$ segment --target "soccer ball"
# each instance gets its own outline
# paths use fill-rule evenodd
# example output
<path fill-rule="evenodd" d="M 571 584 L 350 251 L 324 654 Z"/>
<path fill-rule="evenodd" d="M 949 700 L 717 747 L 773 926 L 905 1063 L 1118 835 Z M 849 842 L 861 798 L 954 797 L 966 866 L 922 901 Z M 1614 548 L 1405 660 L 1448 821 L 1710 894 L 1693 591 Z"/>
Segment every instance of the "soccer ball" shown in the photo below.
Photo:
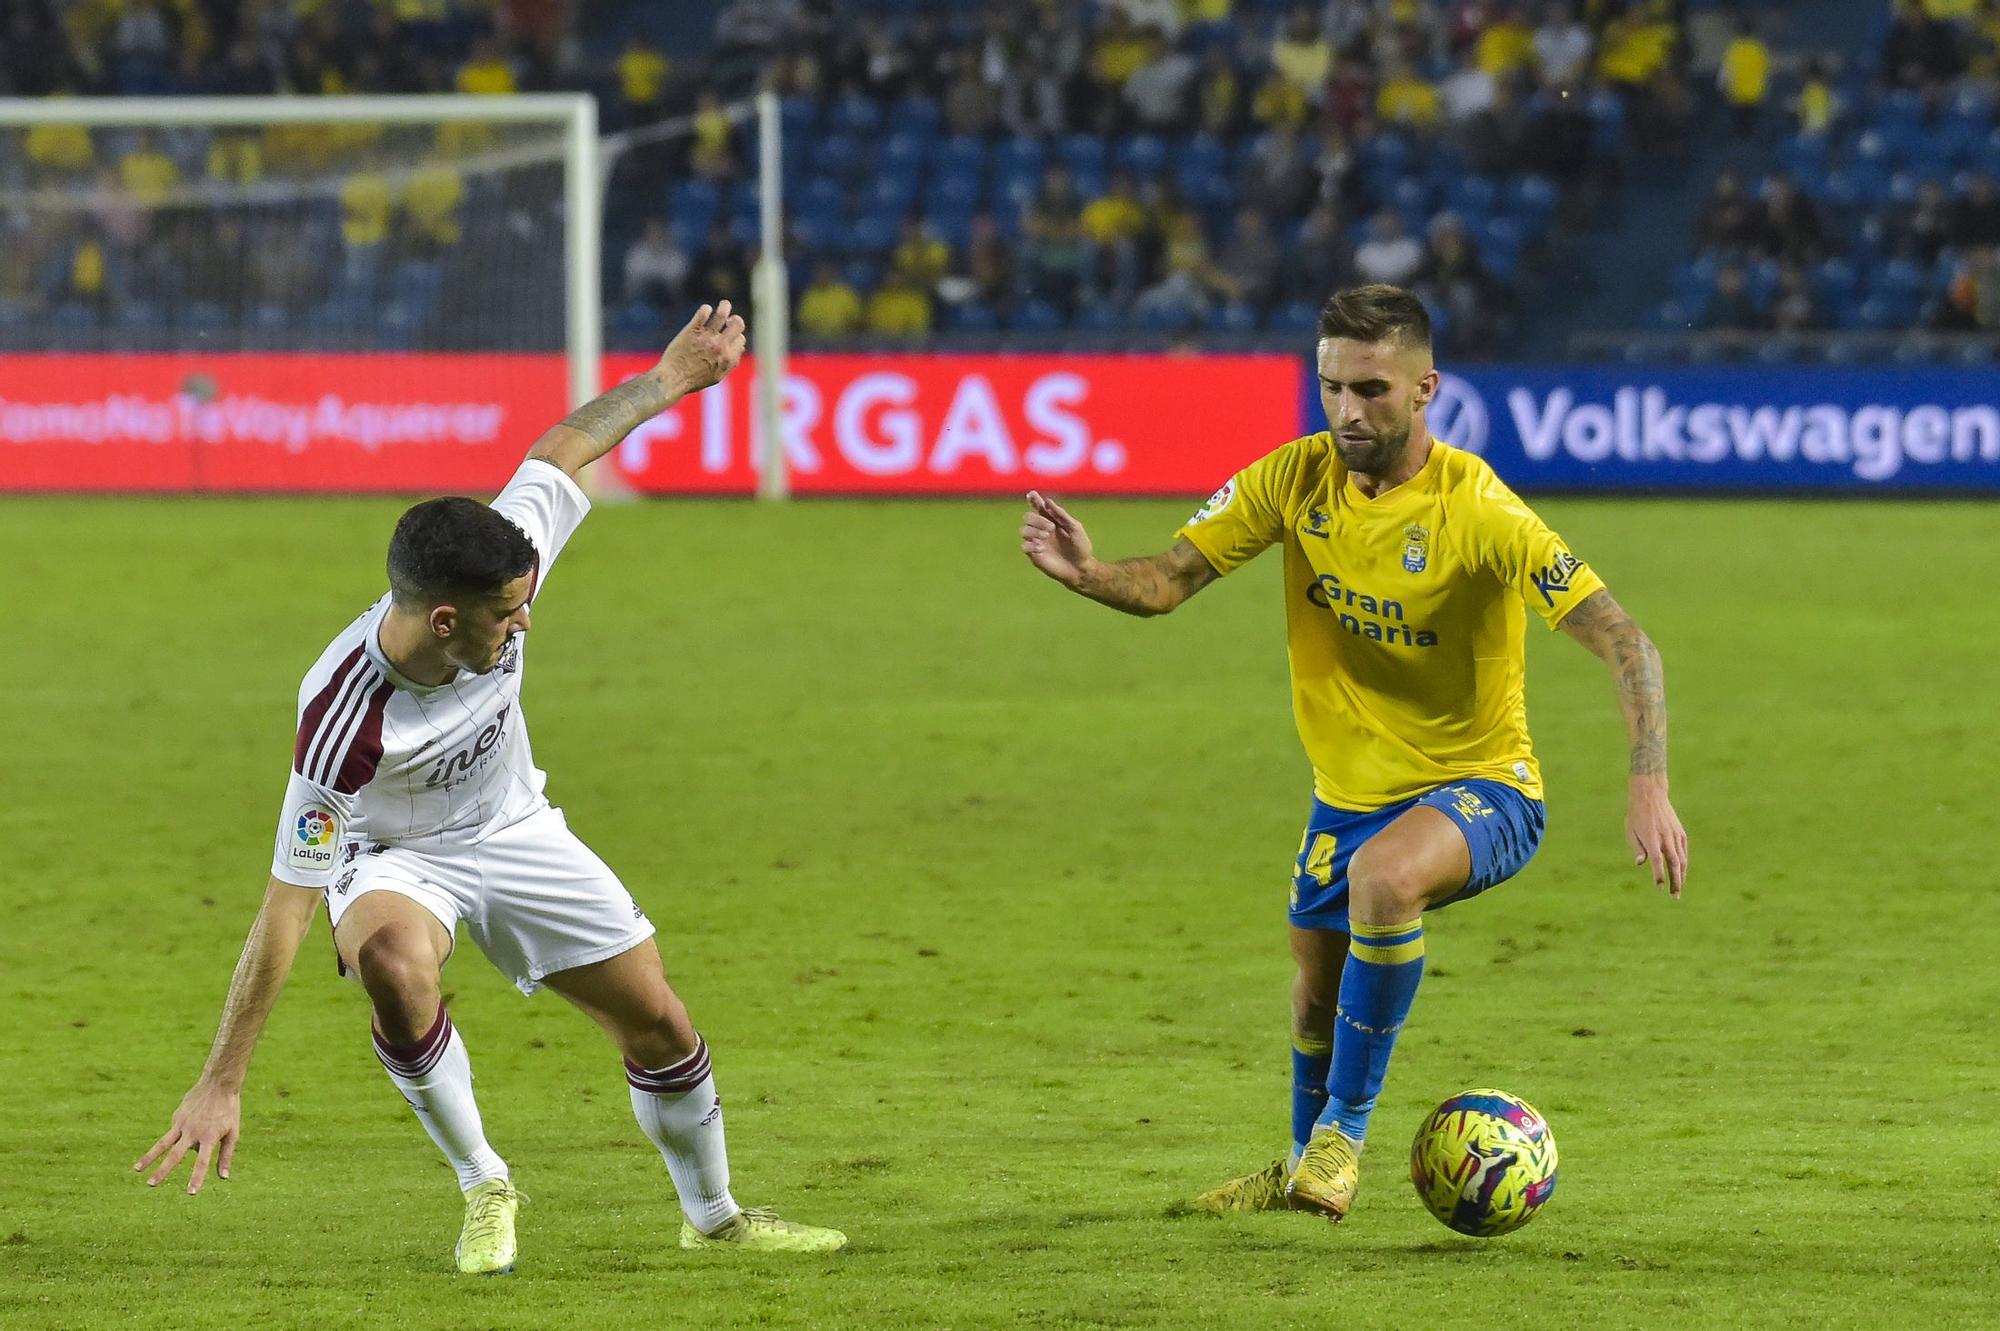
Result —
<path fill-rule="evenodd" d="M 1472 1089 L 1445 1100 L 1419 1127 L 1411 1149 L 1411 1178 L 1419 1198 L 1437 1220 L 1461 1234 L 1486 1237 L 1507 1233 L 1526 1225 L 1555 1192 L 1558 1172 L 1557 1148 L 1546 1120 L 1523 1100 L 1496 1089 Z"/>

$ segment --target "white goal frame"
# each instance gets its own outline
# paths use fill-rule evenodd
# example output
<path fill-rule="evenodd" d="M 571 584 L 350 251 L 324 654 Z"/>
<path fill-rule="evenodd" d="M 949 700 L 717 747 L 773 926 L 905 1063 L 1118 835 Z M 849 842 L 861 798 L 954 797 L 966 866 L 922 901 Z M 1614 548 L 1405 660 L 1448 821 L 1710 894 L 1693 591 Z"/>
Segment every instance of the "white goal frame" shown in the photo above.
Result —
<path fill-rule="evenodd" d="M 473 94 L 208 97 L 0 98 L 0 130 L 44 124 L 77 125 L 95 128 L 243 126 L 290 124 L 367 123 L 409 125 L 467 121 L 558 126 L 563 132 L 563 181 L 565 272 L 565 351 L 569 404 L 573 409 L 600 393 L 602 354 L 601 269 L 603 185 L 596 102 L 586 93 L 491 96 Z"/>

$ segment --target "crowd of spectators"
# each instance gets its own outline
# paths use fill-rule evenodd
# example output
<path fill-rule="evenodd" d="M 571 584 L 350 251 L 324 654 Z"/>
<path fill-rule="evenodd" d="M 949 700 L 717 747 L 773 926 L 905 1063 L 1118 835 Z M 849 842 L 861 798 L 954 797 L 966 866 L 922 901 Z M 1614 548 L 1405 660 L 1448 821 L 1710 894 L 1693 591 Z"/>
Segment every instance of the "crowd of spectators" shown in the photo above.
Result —
<path fill-rule="evenodd" d="M 921 339 L 937 331 L 1220 328 L 1292 332 L 1338 281 L 1377 277 L 1421 286 L 1460 353 L 1480 354 L 1504 335 L 1544 237 L 1606 187 L 1628 145 L 1641 158 L 1682 152 L 1690 113 L 1679 0 L 1355 0 L 1288 7 L 1270 0 L 1021 0 L 978 8 L 836 0 L 736 0 L 724 8 L 704 60 L 671 60 L 649 36 L 661 20 L 656 6 L 547 0 L 11 0 L 0 23 L 0 95 L 597 91 L 608 128 L 636 130 L 644 146 L 619 158 L 609 219 L 608 295 L 619 329 L 644 337 L 695 291 L 744 297 L 756 252 L 753 136 L 728 104 L 758 86 L 780 91 L 800 157 L 787 160 L 788 199 L 802 204 L 789 245 L 800 326 L 807 336 Z M 398 171 L 382 166 L 380 134 L 145 134 L 50 127 L 0 146 L 0 185 L 56 183 L 95 191 L 91 225 L 24 240 L 21 215 L 2 216 L 15 254 L 0 266 L 0 305 L 57 301 L 111 318 L 135 291 L 145 303 L 187 298 L 170 272 L 148 277 L 122 216 L 206 181 L 246 186 L 288 170 L 339 179 L 336 213 L 319 232 L 300 222 L 222 238 L 248 271 L 260 250 L 334 245 L 322 268 L 369 276 L 346 292 L 350 308 L 381 297 L 483 220 L 454 164 L 468 144 L 397 145 Z M 899 133 L 907 151 L 900 192 L 884 184 Z M 933 152 L 944 144 L 961 153 L 944 172 Z M 613 50 L 591 28 L 630 34 Z M 274 294 L 246 279 L 237 300 Z M 841 162 L 810 150 L 845 145 Z"/>
<path fill-rule="evenodd" d="M 1897 0 L 1887 17 L 1872 67 L 1825 51 L 1798 58 L 1790 97 L 1777 97 L 1775 78 L 1755 100 L 1755 111 L 1785 119 L 1767 127 L 1778 135 L 1763 171 L 1724 170 L 1717 177 L 1695 223 L 1696 259 L 1682 270 L 1675 299 L 1661 310 L 1664 325 L 1720 332 L 1804 333 L 1922 329 L 1958 332 L 2000 330 L 2000 64 L 2000 3 L 1995 0 Z"/>
<path fill-rule="evenodd" d="M 1504 332 L 1547 230 L 1607 187 L 1626 144 L 1656 156 L 1682 153 L 1689 114 L 1678 6 L 1666 0 L 1557 0 L 1531 5 L 1495 0 L 1391 0 L 1287 7 L 1227 0 L 1113 0 L 1095 5 L 997 4 L 978 10 L 913 5 L 905 16 L 792 0 L 737 0 L 718 27 L 719 67 L 740 67 L 787 98 L 787 131 L 835 149 L 788 163 L 788 209 L 799 199 L 803 223 L 791 237 L 800 330 L 815 339 L 1011 329 L 1299 331 L 1329 288 L 1349 278 L 1414 283 L 1433 303 L 1457 353 L 1487 352 Z M 747 272 L 756 236 L 746 216 L 752 153 L 719 119 L 703 136 L 701 108 L 686 159 L 659 168 L 630 193 L 640 199 L 685 174 L 716 183 L 634 240 L 625 269 L 626 321 L 647 327 L 646 307 L 714 274 Z M 881 186 L 886 158 L 916 159 L 907 199 Z M 970 158 L 939 163 L 938 145 Z"/>

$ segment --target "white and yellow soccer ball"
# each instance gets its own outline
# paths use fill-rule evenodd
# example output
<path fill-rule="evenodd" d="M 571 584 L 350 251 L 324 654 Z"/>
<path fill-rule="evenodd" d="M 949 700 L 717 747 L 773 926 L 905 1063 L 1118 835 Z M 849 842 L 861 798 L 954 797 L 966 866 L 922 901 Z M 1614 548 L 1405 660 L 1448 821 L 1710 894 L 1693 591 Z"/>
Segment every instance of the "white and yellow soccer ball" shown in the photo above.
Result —
<path fill-rule="evenodd" d="M 1526 1225 L 1554 1195 L 1559 1170 L 1556 1145 L 1547 1121 L 1525 1101 L 1498 1089 L 1469 1089 L 1442 1102 L 1419 1127 L 1411 1148 L 1411 1176 L 1418 1197 L 1437 1220 L 1459 1233 L 1486 1238 L 1507 1233 Z"/>

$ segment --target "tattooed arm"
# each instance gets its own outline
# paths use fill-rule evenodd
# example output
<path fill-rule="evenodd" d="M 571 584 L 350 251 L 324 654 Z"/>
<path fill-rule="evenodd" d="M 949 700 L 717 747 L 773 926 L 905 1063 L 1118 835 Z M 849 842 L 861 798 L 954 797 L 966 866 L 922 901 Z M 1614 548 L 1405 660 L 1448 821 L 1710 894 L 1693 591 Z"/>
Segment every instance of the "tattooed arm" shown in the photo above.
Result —
<path fill-rule="evenodd" d="M 1036 492 L 1029 493 L 1031 509 L 1024 517 L 1021 532 L 1023 552 L 1040 571 L 1075 592 L 1126 613 L 1144 617 L 1167 613 L 1220 576 L 1194 544 L 1183 538 L 1162 554 L 1107 563 L 1095 560 L 1088 535 L 1081 524 L 1053 501 Z"/>
<path fill-rule="evenodd" d="M 620 444 L 636 427 L 689 394 L 716 384 L 738 365 L 745 350 L 745 323 L 725 299 L 713 308 L 705 304 L 673 339 L 656 366 L 581 406 L 547 432 L 534 445 L 527 457 L 553 463 L 574 479 L 583 468 Z"/>
<path fill-rule="evenodd" d="M 1650 865 L 1655 882 L 1679 897 L 1687 866 L 1687 836 L 1668 796 L 1666 737 L 1667 722 L 1662 661 L 1653 643 L 1607 591 L 1601 589 L 1582 600 L 1558 625 L 1562 630 L 1607 663 L 1612 670 L 1631 745 L 1627 835 L 1638 864 Z"/>

